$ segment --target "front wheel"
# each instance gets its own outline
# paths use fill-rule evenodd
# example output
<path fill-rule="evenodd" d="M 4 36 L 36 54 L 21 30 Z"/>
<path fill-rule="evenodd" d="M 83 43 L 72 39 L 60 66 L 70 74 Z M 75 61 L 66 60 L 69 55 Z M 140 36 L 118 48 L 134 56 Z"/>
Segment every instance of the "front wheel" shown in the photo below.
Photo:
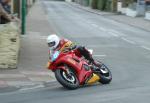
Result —
<path fill-rule="evenodd" d="M 74 72 L 70 69 L 69 68 L 69 73 L 70 74 L 66 73 L 67 72 L 62 69 L 57 69 L 55 72 L 55 76 L 58 82 L 64 87 L 71 90 L 77 89 L 79 86 L 79 82 Z"/>
<path fill-rule="evenodd" d="M 112 75 L 110 70 L 109 69 L 106 65 L 102 64 L 100 68 L 100 74 L 99 72 L 100 78 L 99 82 L 103 84 L 109 84 L 110 83 L 112 79 Z"/>

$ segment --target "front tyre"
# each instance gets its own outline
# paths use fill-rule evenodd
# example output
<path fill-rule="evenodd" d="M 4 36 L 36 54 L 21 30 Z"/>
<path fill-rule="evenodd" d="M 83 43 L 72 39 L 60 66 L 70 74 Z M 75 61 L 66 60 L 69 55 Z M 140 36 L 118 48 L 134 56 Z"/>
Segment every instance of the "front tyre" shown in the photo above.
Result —
<path fill-rule="evenodd" d="M 103 84 L 109 84 L 112 80 L 112 76 L 111 72 L 107 66 L 103 64 L 102 65 L 100 68 L 100 74 L 99 72 L 100 77 L 100 81 L 99 82 Z"/>
<path fill-rule="evenodd" d="M 77 89 L 79 86 L 79 82 L 74 72 L 70 70 L 68 71 L 70 71 L 68 75 L 64 70 L 60 69 L 57 69 L 55 72 L 55 76 L 58 82 L 64 87 L 71 90 Z"/>

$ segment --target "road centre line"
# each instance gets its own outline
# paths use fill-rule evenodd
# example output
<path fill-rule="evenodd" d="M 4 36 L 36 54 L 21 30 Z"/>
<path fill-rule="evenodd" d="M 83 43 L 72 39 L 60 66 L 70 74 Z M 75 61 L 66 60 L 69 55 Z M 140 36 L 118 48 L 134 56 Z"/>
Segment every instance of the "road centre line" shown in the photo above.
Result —
<path fill-rule="evenodd" d="M 119 35 L 115 33 L 109 31 L 107 32 L 113 36 L 118 37 L 119 37 Z"/>
<path fill-rule="evenodd" d="M 112 29 L 107 29 L 103 27 L 101 27 L 98 25 L 94 23 L 88 21 L 87 23 L 91 24 L 93 27 L 97 27 L 98 28 L 104 32 L 107 32 L 112 35 L 116 37 L 119 37 L 119 35 L 126 36 L 125 34 L 121 33 L 116 30 Z"/>
<path fill-rule="evenodd" d="M 46 71 L 20 71 L 22 74 L 27 75 L 39 75 L 41 76 L 44 75 L 42 76 L 51 75 L 51 73 Z"/>
<path fill-rule="evenodd" d="M 45 87 L 45 86 L 41 84 L 36 86 L 25 88 L 20 89 L 19 91 L 24 91 L 36 89 Z"/>
<path fill-rule="evenodd" d="M 101 55 L 96 54 L 92 56 L 96 57 L 106 57 L 106 55 L 102 55 Z"/>
<path fill-rule="evenodd" d="M 140 46 L 143 48 L 150 51 L 150 48 L 145 46 Z"/>
<path fill-rule="evenodd" d="M 39 39 L 43 39 L 46 40 L 47 36 L 46 37 L 42 37 Z"/>
<path fill-rule="evenodd" d="M 99 29 L 105 32 L 108 30 L 102 27 L 100 27 L 96 24 L 91 22 L 86 22 L 92 25 L 94 27 L 99 27 Z"/>
<path fill-rule="evenodd" d="M 119 35 L 124 36 L 125 36 L 127 35 L 119 32 L 119 31 L 112 29 L 107 29 L 96 24 L 92 22 L 88 22 L 90 21 L 86 22 L 92 25 L 92 26 L 98 28 L 102 31 L 104 32 L 108 32 L 110 34 L 115 37 L 119 37 Z"/>
<path fill-rule="evenodd" d="M 102 27 L 99 27 L 99 29 L 105 32 L 108 30 Z"/>
<path fill-rule="evenodd" d="M 2 79 L 3 78 L 23 78 L 27 77 L 23 74 L 0 74 L 0 78 Z"/>
<path fill-rule="evenodd" d="M 137 44 L 135 42 L 127 39 L 123 37 L 121 39 L 131 44 Z"/>
<path fill-rule="evenodd" d="M 95 27 L 98 27 L 98 25 L 94 24 L 95 23 L 90 24 Z"/>
<path fill-rule="evenodd" d="M 118 31 L 114 29 L 109 29 L 108 31 L 115 33 L 122 36 L 126 36 L 126 34 L 121 33 Z"/>
<path fill-rule="evenodd" d="M 42 36 L 40 35 L 34 36 L 30 35 L 32 36 L 20 36 L 23 38 L 27 38 L 32 39 L 36 38 L 37 39 L 44 39 L 44 40 L 48 37 L 46 36 Z"/>

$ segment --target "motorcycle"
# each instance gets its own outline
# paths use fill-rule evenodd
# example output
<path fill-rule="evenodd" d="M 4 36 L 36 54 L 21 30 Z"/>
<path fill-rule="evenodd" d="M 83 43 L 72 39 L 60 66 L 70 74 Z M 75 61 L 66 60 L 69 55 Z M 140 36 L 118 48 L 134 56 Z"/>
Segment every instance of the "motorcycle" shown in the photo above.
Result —
<path fill-rule="evenodd" d="M 91 66 L 91 63 L 80 55 L 77 50 L 70 50 L 72 51 L 64 52 L 60 53 L 59 51 L 55 51 L 51 57 L 51 61 L 50 63 L 49 61 L 47 66 L 49 70 L 53 71 L 58 82 L 64 87 L 71 90 L 79 88 L 80 86 L 89 85 L 99 82 L 102 84 L 108 84 L 110 83 L 112 79 L 112 75 L 111 72 L 107 66 L 102 63 L 101 64 L 99 67 L 94 66 L 93 63 Z M 92 51 L 89 50 L 89 51 L 92 55 Z M 96 70 L 92 69 L 93 67 L 97 69 Z"/>

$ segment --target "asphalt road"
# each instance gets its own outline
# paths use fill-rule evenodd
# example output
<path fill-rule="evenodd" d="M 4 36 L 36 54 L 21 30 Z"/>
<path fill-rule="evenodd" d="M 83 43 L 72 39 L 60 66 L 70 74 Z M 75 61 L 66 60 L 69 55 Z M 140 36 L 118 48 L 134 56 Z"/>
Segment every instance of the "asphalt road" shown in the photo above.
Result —
<path fill-rule="evenodd" d="M 45 87 L 32 90 L 24 91 L 19 91 L 14 93 L 10 93 L 0 94 L 0 102 L 3 103 L 60 103 L 58 102 L 65 103 L 83 103 L 81 102 L 90 103 L 134 103 L 132 102 L 139 103 L 150 103 L 150 83 L 148 79 L 150 78 L 150 36 L 150 32 L 145 31 L 138 28 L 132 27 L 128 25 L 116 22 L 107 18 L 107 17 L 94 14 L 79 9 L 71 6 L 65 2 L 43 1 L 43 4 L 49 16 L 49 22 L 57 34 L 58 34 L 62 37 L 65 37 L 94 50 L 94 57 L 104 62 L 112 70 L 113 79 L 111 83 L 107 85 L 97 85 L 80 88 L 76 90 L 70 91 L 67 90 L 62 87 L 56 82 L 45 84 Z"/>

